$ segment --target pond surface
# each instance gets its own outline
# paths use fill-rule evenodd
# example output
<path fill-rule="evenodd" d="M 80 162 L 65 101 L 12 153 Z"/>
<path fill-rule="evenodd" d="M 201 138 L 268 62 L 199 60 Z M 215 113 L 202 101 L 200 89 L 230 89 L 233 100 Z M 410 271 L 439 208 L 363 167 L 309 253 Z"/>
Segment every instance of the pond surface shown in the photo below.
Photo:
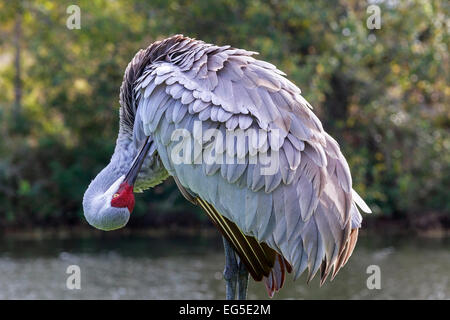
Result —
<path fill-rule="evenodd" d="M 222 243 L 220 237 L 177 237 L 167 238 L 129 237 L 32 241 L 0 239 L 0 299 L 224 299 L 225 290 L 222 274 L 224 263 Z M 305 274 L 294 283 L 292 275 L 288 276 L 285 286 L 273 299 L 450 299 L 450 239 L 431 240 L 427 239 L 376 237 L 361 237 L 349 262 L 340 272 L 333 282 L 327 282 L 321 289 L 317 277 L 307 286 Z M 68 265 L 79 265 L 81 273 L 81 290 L 69 290 L 66 285 Z M 381 273 L 381 289 L 368 290 L 367 285 L 368 276 L 367 268 L 371 265 L 379 266 Z M 250 280 L 249 299 L 267 299 L 264 284 Z"/>

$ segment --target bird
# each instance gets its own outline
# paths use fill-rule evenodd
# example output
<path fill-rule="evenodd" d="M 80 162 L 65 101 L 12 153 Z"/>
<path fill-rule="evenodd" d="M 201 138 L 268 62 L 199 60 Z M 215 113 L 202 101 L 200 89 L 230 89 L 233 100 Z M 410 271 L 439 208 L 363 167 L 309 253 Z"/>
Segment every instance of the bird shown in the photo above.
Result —
<path fill-rule="evenodd" d="M 119 130 L 114 152 L 108 165 L 91 181 L 83 197 L 83 207 L 85 218 L 92 227 L 107 231 L 123 228 L 129 220 L 135 204 L 134 192 L 140 192 L 153 187 L 172 177 L 184 198 L 201 207 L 222 235 L 225 254 L 225 267 L 223 273 L 226 286 L 226 299 L 246 299 L 249 274 L 256 281 L 263 281 L 270 298 L 282 288 L 288 273 L 292 273 L 295 280 L 308 269 L 307 283 L 320 271 L 320 286 L 331 273 L 331 281 L 347 262 L 355 247 L 362 220 L 361 211 L 371 213 L 370 208 L 353 188 L 350 170 L 337 142 L 324 129 L 310 104 L 301 94 L 301 90 L 281 71 L 273 64 L 256 58 L 257 52 L 236 48 L 229 45 L 219 46 L 182 35 L 176 35 L 155 42 L 137 52 L 126 68 L 120 89 Z"/>

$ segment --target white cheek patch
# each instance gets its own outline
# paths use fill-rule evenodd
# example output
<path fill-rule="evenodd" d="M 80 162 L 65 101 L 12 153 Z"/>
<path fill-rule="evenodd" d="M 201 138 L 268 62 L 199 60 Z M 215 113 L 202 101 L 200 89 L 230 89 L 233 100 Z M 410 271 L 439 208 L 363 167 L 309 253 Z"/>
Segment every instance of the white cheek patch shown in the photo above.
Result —
<path fill-rule="evenodd" d="M 100 197 L 104 199 L 103 201 L 104 203 L 102 210 L 105 209 L 110 208 L 111 206 L 111 201 L 113 196 L 117 191 L 118 190 L 120 185 L 123 181 L 125 179 L 125 175 L 123 175 L 117 179 L 105 192 L 104 194 L 100 196 Z"/>
<path fill-rule="evenodd" d="M 116 193 L 119 188 L 120 184 L 122 183 L 125 178 L 125 175 L 123 175 L 117 179 L 108 189 L 104 194 L 106 196 L 111 196 L 111 198 L 113 194 Z"/>

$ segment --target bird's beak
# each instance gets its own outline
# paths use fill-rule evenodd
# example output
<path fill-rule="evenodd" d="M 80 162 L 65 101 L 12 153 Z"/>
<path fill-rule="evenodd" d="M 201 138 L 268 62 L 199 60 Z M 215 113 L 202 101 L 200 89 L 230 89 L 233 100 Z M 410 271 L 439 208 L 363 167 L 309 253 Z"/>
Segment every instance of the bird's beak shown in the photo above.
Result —
<path fill-rule="evenodd" d="M 127 183 L 130 186 L 134 186 L 134 185 L 143 163 L 147 155 L 153 141 L 148 137 L 147 137 L 145 141 L 141 147 L 138 153 L 133 162 L 131 167 L 127 173 L 123 182 Z"/>

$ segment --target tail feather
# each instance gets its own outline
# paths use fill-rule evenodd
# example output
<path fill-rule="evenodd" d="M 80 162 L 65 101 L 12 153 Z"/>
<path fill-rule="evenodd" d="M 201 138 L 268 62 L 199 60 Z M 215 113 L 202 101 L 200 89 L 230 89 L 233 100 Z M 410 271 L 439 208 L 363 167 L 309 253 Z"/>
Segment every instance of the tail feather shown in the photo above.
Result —
<path fill-rule="evenodd" d="M 268 277 L 264 277 L 265 284 L 269 297 L 273 297 L 274 293 L 279 291 L 283 287 L 285 280 L 286 276 L 286 272 L 290 273 L 292 272 L 292 268 L 290 265 L 281 255 L 277 254 L 274 266 L 271 271 Z"/>
<path fill-rule="evenodd" d="M 354 248 L 355 248 L 358 236 L 358 228 L 354 228 L 356 229 L 352 229 L 349 237 L 339 257 L 335 263 L 334 266 L 333 272 L 331 278 L 331 280 L 333 280 L 338 272 L 347 262 L 353 252 Z"/>
<path fill-rule="evenodd" d="M 269 297 L 273 297 L 274 293 L 278 291 L 283 287 L 287 273 L 292 273 L 292 267 L 284 257 L 273 249 L 263 242 L 258 242 L 254 237 L 245 235 L 236 224 L 232 222 L 219 213 L 212 205 L 198 197 L 191 196 L 187 199 L 201 206 L 215 225 L 232 246 L 239 258 L 245 265 L 252 278 L 256 281 L 263 281 L 267 290 Z M 324 259 L 320 264 L 321 286 L 325 281 L 330 273 L 332 281 L 340 269 L 346 264 L 354 249 L 358 238 L 358 228 L 355 228 L 348 223 L 346 227 L 343 231 L 346 241 L 334 249 L 337 257 L 333 264 Z M 183 189 L 180 184 L 178 188 Z"/>

